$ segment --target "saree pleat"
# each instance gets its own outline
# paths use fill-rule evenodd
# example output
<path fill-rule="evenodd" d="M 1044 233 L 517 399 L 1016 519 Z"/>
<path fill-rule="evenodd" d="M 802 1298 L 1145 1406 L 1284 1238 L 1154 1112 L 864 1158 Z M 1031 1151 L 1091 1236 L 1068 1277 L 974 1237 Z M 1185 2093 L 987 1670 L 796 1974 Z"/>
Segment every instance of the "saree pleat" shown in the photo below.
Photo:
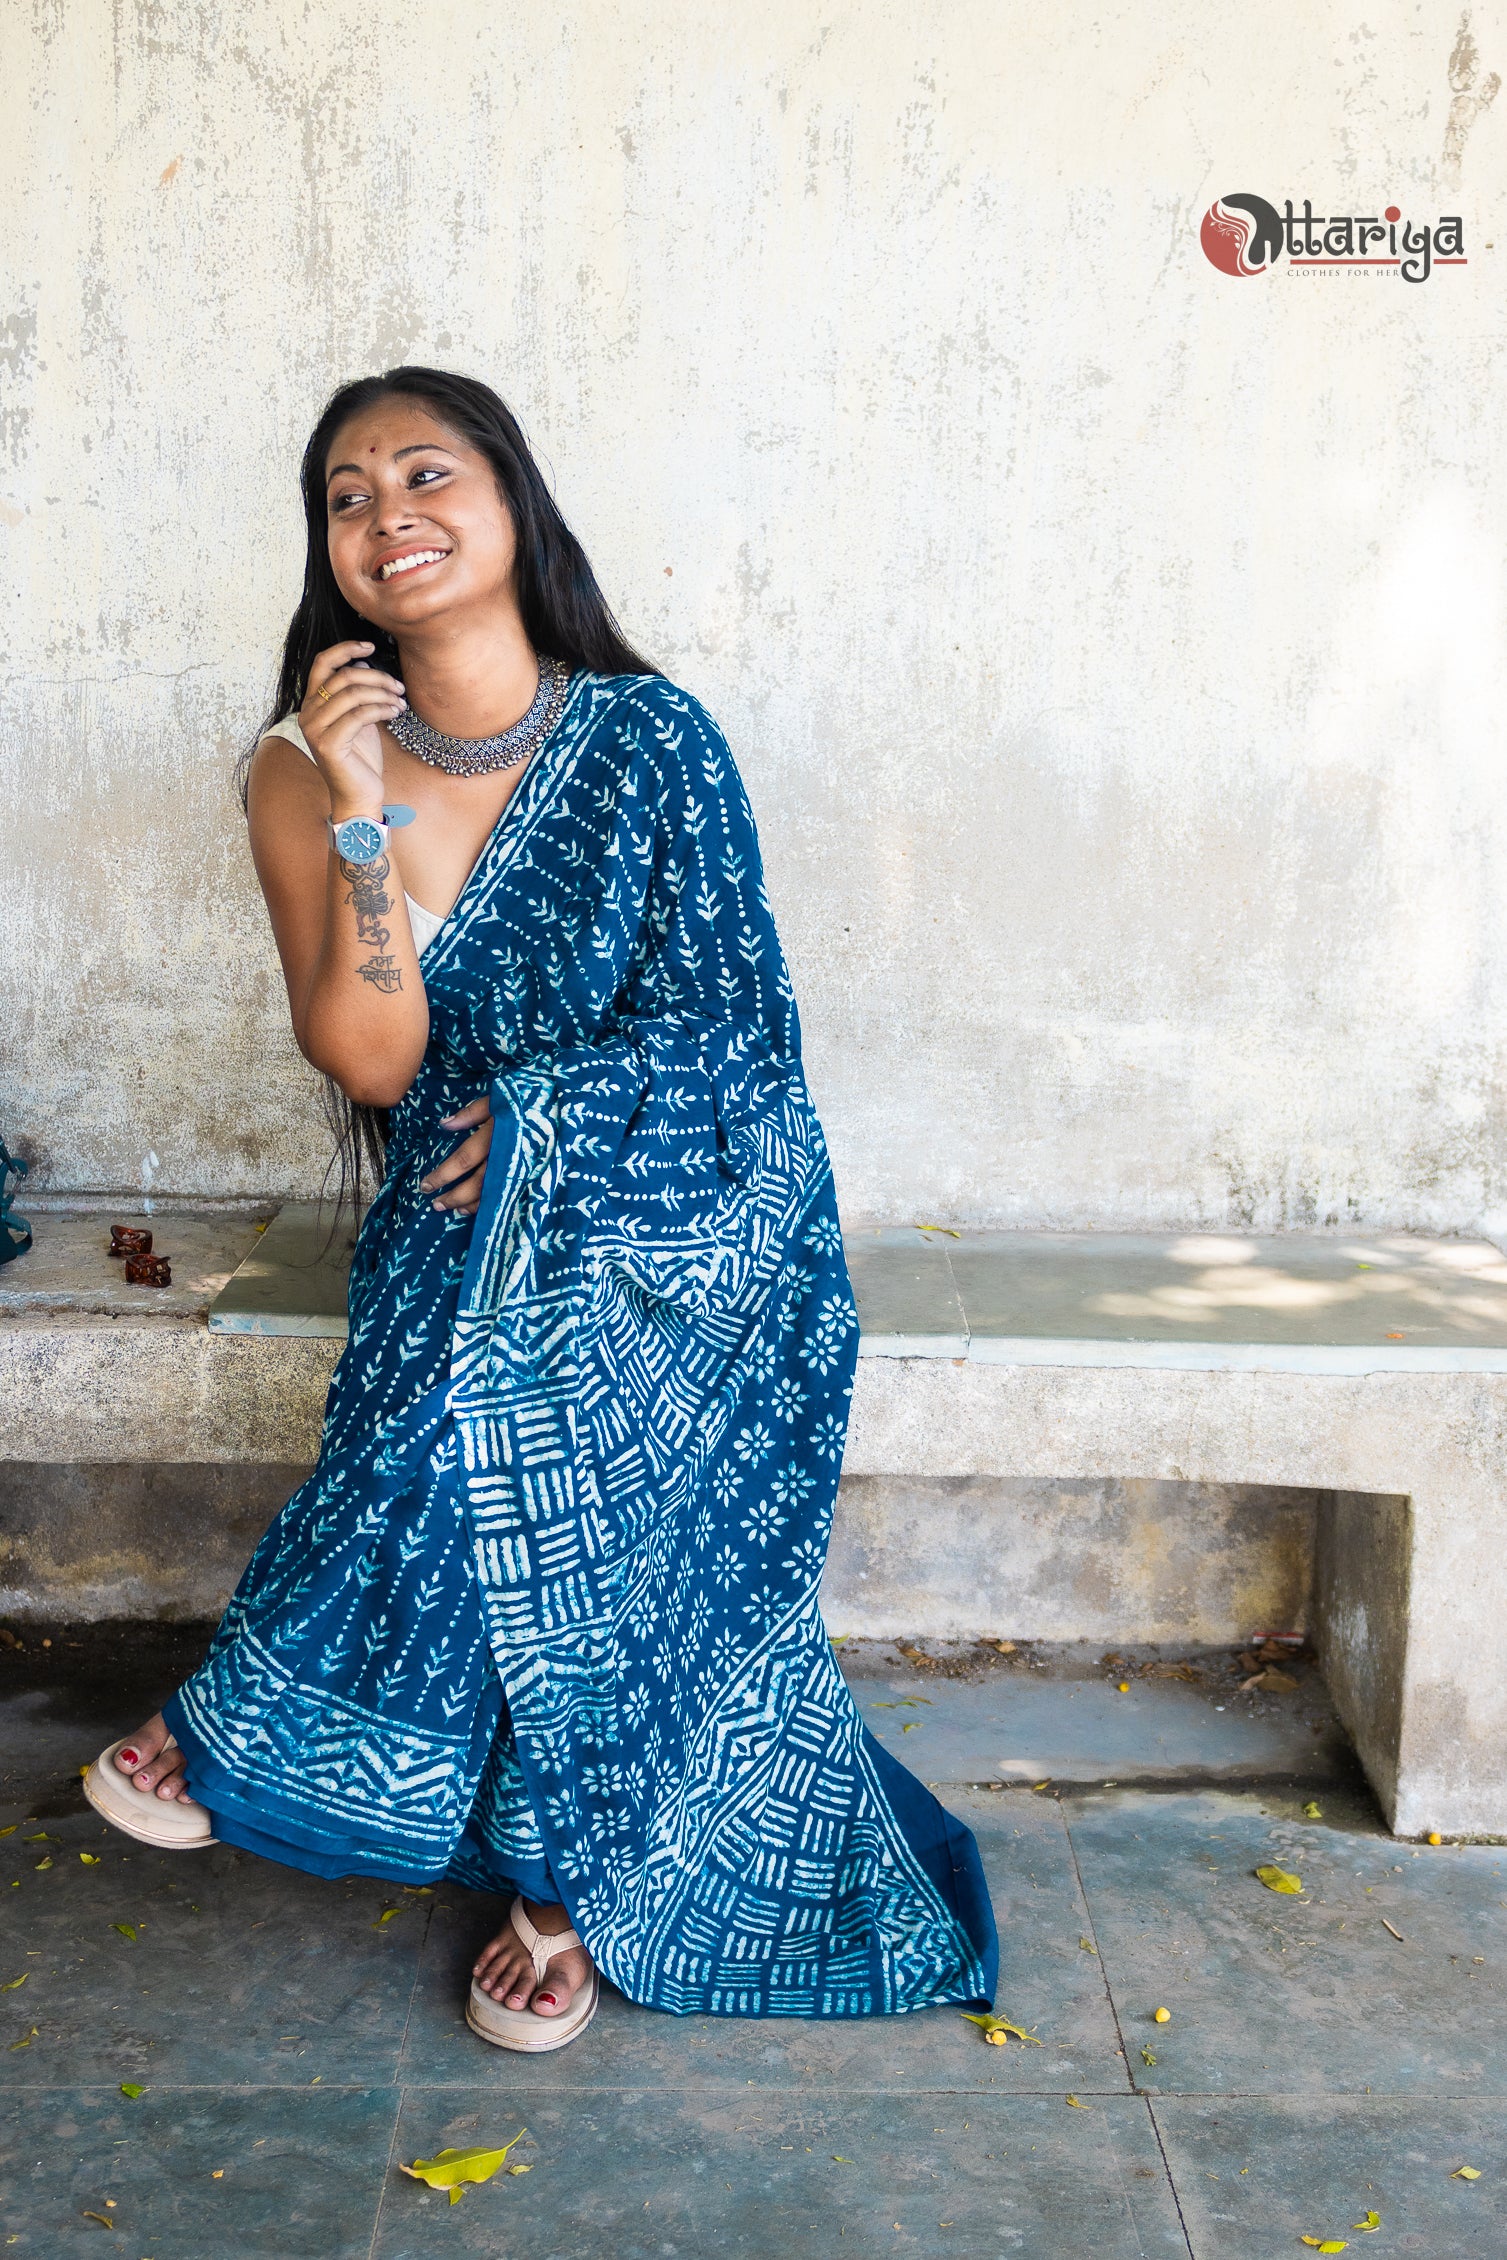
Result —
<path fill-rule="evenodd" d="M 583 676 L 423 964 L 432 1034 L 421 1074 L 393 1117 L 387 1174 L 359 1235 L 352 1271 L 350 1341 L 333 1378 L 319 1464 L 257 1548 L 204 1665 L 167 1706 L 191 1782 L 224 1839 L 315 1872 L 463 1882 L 563 1902 L 599 1968 L 633 2000 L 668 2011 L 839 2017 L 993 1998 L 998 1947 L 974 1839 L 861 1726 L 817 1609 L 858 1343 L 828 1159 L 801 1069 L 795 1006 L 765 898 L 751 815 L 722 737 L 697 703 L 661 679 Z M 488 1091 L 495 1131 L 475 1222 L 432 1210 L 418 1180 L 453 1148 L 440 1117 Z"/>

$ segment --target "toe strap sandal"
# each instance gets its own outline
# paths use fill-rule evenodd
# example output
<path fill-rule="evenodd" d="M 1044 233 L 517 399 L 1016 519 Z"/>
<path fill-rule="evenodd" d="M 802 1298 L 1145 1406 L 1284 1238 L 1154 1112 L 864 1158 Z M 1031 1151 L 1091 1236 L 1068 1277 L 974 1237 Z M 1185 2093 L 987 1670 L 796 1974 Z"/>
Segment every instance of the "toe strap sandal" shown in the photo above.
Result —
<path fill-rule="evenodd" d="M 129 1736 L 109 1746 L 87 1769 L 83 1778 L 84 1793 L 92 1806 L 111 1824 L 142 1843 L 166 1850 L 195 1849 L 215 1844 L 210 1815 L 202 1805 L 157 1797 L 155 1790 L 142 1791 L 115 1763 L 118 1754 L 128 1746 Z M 170 1735 L 164 1748 L 177 1746 Z"/>
<path fill-rule="evenodd" d="M 559 2049 L 577 2037 L 596 2014 L 600 1989 L 598 1973 L 593 1965 L 587 1982 L 577 1990 L 566 2009 L 554 2017 L 542 2016 L 530 2008 L 510 2010 L 484 1992 L 473 1978 L 466 2010 L 467 2024 L 478 2037 L 496 2046 L 523 2052 L 544 2052 Z M 537 1983 L 543 1983 L 549 1961 L 571 1947 L 583 1947 L 575 1929 L 549 1934 L 539 1932 L 528 1918 L 521 1895 L 513 1901 L 509 1918 L 513 1929 L 531 1956 Z"/>

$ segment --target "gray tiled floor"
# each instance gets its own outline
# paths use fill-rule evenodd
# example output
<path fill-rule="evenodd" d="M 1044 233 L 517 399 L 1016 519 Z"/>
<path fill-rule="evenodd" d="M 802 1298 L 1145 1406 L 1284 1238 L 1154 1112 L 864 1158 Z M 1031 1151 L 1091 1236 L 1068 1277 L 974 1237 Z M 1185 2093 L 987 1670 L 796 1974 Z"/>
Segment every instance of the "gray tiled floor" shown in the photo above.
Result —
<path fill-rule="evenodd" d="M 1498 2260 L 1507 2249 L 1507 1846 L 1397 1847 L 1333 1750 L 1302 1768 L 1318 1691 L 1232 1708 L 1212 1670 L 1200 1688 L 1136 1676 L 1133 1707 L 1081 1658 L 1047 1658 L 1045 1670 L 913 1665 L 892 1651 L 846 1657 L 864 1707 L 926 1696 L 874 1721 L 977 1832 L 1001 1919 L 1001 2007 L 1042 2042 L 990 2049 L 955 2011 L 846 2025 L 659 2018 L 608 1992 L 596 2024 L 572 2049 L 532 2061 L 482 2049 L 459 2017 L 468 1963 L 497 1906 L 451 1886 L 426 1896 L 303 1878 L 227 1849 L 167 1859 L 108 1835 L 80 1802 L 76 1769 L 115 1718 L 147 1708 L 178 1652 L 166 1633 L 139 1657 L 87 1648 L 0 1662 L 0 1827 L 0 1987 L 0 2251 L 28 2260 L 107 2235 L 126 2260 L 418 2260 L 469 2252 L 559 2260 L 665 2260 L 666 2255 L 1090 2254 L 1110 2260 L 1275 2260 L 1308 2233 L 1371 2248 L 1354 2226 L 1373 2205 L 1383 2220 L 1374 2250 Z M 947 1771 L 1021 1750 L 1029 1734 L 1076 1766 L 1155 1773 L 1156 1788 L 948 1786 Z M 522 2128 L 525 2175 L 498 2177 L 452 2206 L 396 2168 L 448 2145 L 505 2141 Z M 1302 1876 L 1302 1897 L 1274 1897 L 1252 1873 L 1271 1860 Z"/>

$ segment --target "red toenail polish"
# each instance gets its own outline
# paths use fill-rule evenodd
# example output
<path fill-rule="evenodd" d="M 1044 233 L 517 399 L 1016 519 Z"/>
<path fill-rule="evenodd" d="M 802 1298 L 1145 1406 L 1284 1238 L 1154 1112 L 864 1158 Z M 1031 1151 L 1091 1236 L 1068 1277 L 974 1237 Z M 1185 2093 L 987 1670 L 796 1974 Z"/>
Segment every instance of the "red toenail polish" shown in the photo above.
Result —
<path fill-rule="evenodd" d="M 139 1763 L 139 1753 L 133 1749 L 127 1748 L 122 1750 L 119 1754 L 128 1765 L 134 1766 Z"/>

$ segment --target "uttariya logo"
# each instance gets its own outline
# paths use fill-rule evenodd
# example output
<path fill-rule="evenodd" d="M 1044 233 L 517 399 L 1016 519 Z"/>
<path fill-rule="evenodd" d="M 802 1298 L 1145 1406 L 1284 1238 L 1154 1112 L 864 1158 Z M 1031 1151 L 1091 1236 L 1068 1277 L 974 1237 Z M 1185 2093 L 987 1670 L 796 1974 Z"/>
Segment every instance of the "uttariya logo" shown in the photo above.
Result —
<path fill-rule="evenodd" d="M 1200 242 L 1209 261 L 1225 275 L 1248 276 L 1265 273 L 1285 254 L 1292 269 L 1395 269 L 1406 282 L 1423 283 L 1437 266 L 1467 264 L 1460 216 L 1442 216 L 1433 224 L 1404 222 L 1400 208 L 1389 204 L 1381 216 L 1315 215 L 1307 198 L 1298 214 L 1289 198 L 1280 212 L 1266 199 L 1248 192 L 1223 196 L 1207 210 L 1200 227 Z"/>

